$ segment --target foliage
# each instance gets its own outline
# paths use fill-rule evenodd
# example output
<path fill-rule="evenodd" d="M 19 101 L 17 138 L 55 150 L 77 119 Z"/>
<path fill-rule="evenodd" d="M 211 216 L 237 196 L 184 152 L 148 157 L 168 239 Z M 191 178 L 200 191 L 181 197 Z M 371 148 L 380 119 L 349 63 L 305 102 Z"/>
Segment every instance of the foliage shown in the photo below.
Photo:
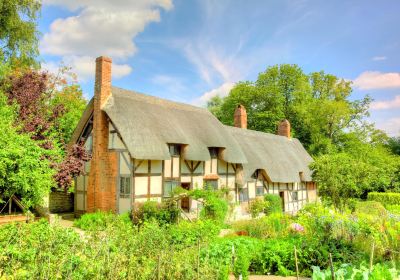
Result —
<path fill-rule="evenodd" d="M 66 229 L 56 225 L 51 227 L 46 221 L 37 222 L 30 224 L 11 224 L 0 227 L 0 260 L 0 277 L 20 279 L 155 279 L 196 279 L 198 274 L 200 279 L 216 279 L 217 269 L 211 267 L 205 259 L 201 259 L 198 264 L 198 247 L 182 247 L 178 249 L 172 244 L 166 227 L 162 227 L 155 223 L 146 223 L 139 229 L 130 223 L 122 222 L 115 218 L 107 220 L 106 227 L 99 227 L 98 230 L 86 231 L 83 239 L 71 229 Z M 201 245 L 200 250 L 205 246 Z"/>
<path fill-rule="evenodd" d="M 258 217 L 261 212 L 262 214 L 269 205 L 269 203 L 270 202 L 259 199 L 258 199 L 251 201 L 249 205 L 249 211 L 252 217 L 253 218 L 254 218 Z"/>
<path fill-rule="evenodd" d="M 203 206 L 200 213 L 201 218 L 210 219 L 223 223 L 226 218 L 228 210 L 228 203 L 224 198 L 225 194 L 226 194 L 224 190 L 219 190 L 217 191 L 209 189 L 204 190 L 196 189 L 189 192 L 189 196 L 202 201 Z"/>
<path fill-rule="evenodd" d="M 185 220 L 178 223 L 169 226 L 169 233 L 173 244 L 184 246 L 192 246 L 197 244 L 197 242 L 209 242 L 214 239 L 219 234 L 221 227 L 219 223 L 209 220 L 198 220 L 194 222 L 185 221 Z"/>
<path fill-rule="evenodd" d="M 400 205 L 387 205 L 385 206 L 388 211 L 393 214 L 398 215 L 400 216 Z"/>
<path fill-rule="evenodd" d="M 69 141 L 72 133 L 72 127 L 75 127 L 84 109 L 86 102 L 83 98 L 79 86 L 74 82 L 71 84 L 67 83 L 65 79 L 53 76 L 47 73 L 34 70 L 24 70 L 20 71 L 14 70 L 6 74 L 1 81 L 1 87 L 3 88 L 8 99 L 8 106 L 13 106 L 14 110 L 17 111 L 14 125 L 18 123 L 18 132 L 21 134 L 27 134 L 41 147 L 47 150 L 51 151 L 47 159 L 51 161 L 51 167 L 58 171 L 55 177 L 58 187 L 66 188 L 71 185 L 72 178 L 83 171 L 83 163 L 89 159 L 83 148 L 75 146 L 71 146 L 69 151 L 65 151 L 65 141 Z M 68 75 L 65 70 L 63 74 Z"/>
<path fill-rule="evenodd" d="M 389 138 L 388 142 L 388 146 L 391 150 L 393 154 L 400 155 L 400 137 L 391 137 L 393 138 Z"/>
<path fill-rule="evenodd" d="M 370 192 L 368 195 L 368 200 L 376 201 L 381 203 L 386 206 L 387 205 L 400 205 L 400 193 L 386 193 Z"/>
<path fill-rule="evenodd" d="M 136 204 L 135 208 L 131 211 L 131 217 L 134 224 L 139 225 L 143 224 L 144 222 L 154 220 L 161 224 L 167 224 L 176 223 L 178 219 L 180 213 L 176 203 L 171 201 L 167 201 L 160 203 L 153 201 L 147 201 L 142 204 Z"/>
<path fill-rule="evenodd" d="M 386 210 L 384 206 L 380 203 L 375 201 L 360 201 L 356 203 L 355 210 L 355 214 L 364 214 L 371 215 L 384 218 L 386 215 Z"/>
<path fill-rule="evenodd" d="M 22 0 L 18 1 L 10 0 L 3 0 L 0 4 L 0 43 L 2 47 L 0 50 L 0 61 L 4 63 L 6 61 L 11 62 L 14 67 L 19 65 L 26 66 L 36 65 L 35 60 L 38 54 L 38 34 L 36 21 L 40 11 L 41 5 L 41 1 L 35 0 Z"/>
<path fill-rule="evenodd" d="M 282 208 L 282 201 L 279 195 L 270 194 L 266 194 L 265 196 L 264 194 L 264 201 L 268 203 L 267 204 L 264 210 L 265 214 L 270 215 L 268 214 L 277 213 L 282 213 L 283 209 Z"/>
<path fill-rule="evenodd" d="M 270 215 L 256 219 L 239 221 L 232 223 L 232 228 L 236 231 L 242 231 L 246 232 L 249 236 L 262 239 L 269 238 L 285 237 L 289 234 L 288 229 L 290 225 L 294 221 L 291 216 L 281 213 L 272 213 Z"/>
<path fill-rule="evenodd" d="M 6 96 L 0 92 L 0 185 L 0 201 L 8 198 L 14 194 L 22 198 L 23 204 L 28 207 L 34 205 L 41 204 L 44 196 L 49 193 L 50 189 L 54 184 L 53 177 L 54 172 L 50 167 L 50 163 L 48 159 L 51 153 L 41 147 L 33 140 L 29 134 L 19 134 L 19 127 L 14 126 L 16 119 L 15 106 L 8 106 Z"/>
<path fill-rule="evenodd" d="M 108 226 L 116 224 L 116 221 L 121 222 L 127 224 L 131 224 L 131 222 L 128 214 L 119 215 L 117 216 L 109 212 L 104 212 L 98 211 L 94 213 L 87 213 L 83 215 L 78 219 L 74 220 L 74 226 L 84 230 L 92 231 L 105 230 Z"/>
<path fill-rule="evenodd" d="M 298 138 L 312 154 L 326 153 L 331 150 L 338 141 L 338 137 L 346 130 L 351 128 L 368 114 L 367 110 L 370 101 L 368 97 L 362 100 L 350 101 L 349 97 L 352 91 L 351 83 L 332 75 L 322 72 L 317 72 L 307 75 L 296 65 L 283 64 L 268 67 L 265 72 L 260 73 L 256 82 L 239 82 L 224 99 L 214 98 L 209 102 L 208 107 L 224 124 L 233 125 L 233 113 L 238 104 L 245 105 L 248 116 L 248 128 L 265 132 L 275 133 L 279 121 L 286 118 L 290 121 L 293 135 Z"/>
<path fill-rule="evenodd" d="M 356 267 L 352 265 L 348 264 L 342 264 L 339 268 L 334 271 L 335 279 L 342 280 L 361 280 L 366 279 L 375 280 L 379 280 L 383 279 L 388 280 L 392 280 L 399 279 L 400 275 L 400 271 L 386 263 L 382 264 L 376 264 L 373 266 L 371 271 L 365 264 L 360 264 L 362 265 Z M 322 270 L 318 267 L 313 266 L 313 271 L 312 280 L 327 280 L 332 279 L 331 269 Z"/>
<path fill-rule="evenodd" d="M 339 209 L 343 209 L 348 203 L 351 198 L 361 198 L 365 199 L 368 193 L 372 191 L 385 191 L 391 189 L 395 189 L 399 183 L 399 179 L 396 175 L 400 167 L 398 157 L 390 154 L 386 149 L 379 145 L 374 147 L 370 145 L 364 144 L 357 140 L 352 144 L 348 143 L 345 152 L 328 154 L 317 157 L 311 165 L 313 172 L 313 180 L 318 182 L 319 194 L 324 201 L 332 204 Z"/>

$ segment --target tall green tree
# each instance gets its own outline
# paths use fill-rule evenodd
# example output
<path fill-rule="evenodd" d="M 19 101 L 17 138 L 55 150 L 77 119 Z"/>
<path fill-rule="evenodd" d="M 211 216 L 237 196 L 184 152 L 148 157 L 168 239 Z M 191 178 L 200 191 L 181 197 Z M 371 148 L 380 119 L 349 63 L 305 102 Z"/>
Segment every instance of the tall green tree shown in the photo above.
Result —
<path fill-rule="evenodd" d="M 55 184 L 53 177 L 56 172 L 50 166 L 50 162 L 47 158 L 51 157 L 52 152 L 38 146 L 36 141 L 32 139 L 30 134 L 20 133 L 20 127 L 15 126 L 16 114 L 17 111 L 15 105 L 9 106 L 7 103 L 7 98 L 0 90 L 0 186 L 0 202 L 4 202 L 12 195 L 17 195 L 21 197 L 24 205 L 28 207 L 40 204 Z"/>
<path fill-rule="evenodd" d="M 36 59 L 38 55 L 38 42 L 37 19 L 39 15 L 41 7 L 41 1 L 37 0 L 0 0 L 0 61 L 5 62 L 11 62 L 12 67 L 21 66 L 29 66 L 36 65 Z"/>
<path fill-rule="evenodd" d="M 214 99 L 208 104 L 208 108 L 225 124 L 233 125 L 233 115 L 237 104 L 245 105 L 248 116 L 248 128 L 250 129 L 272 133 L 276 132 L 278 123 L 283 119 L 287 119 L 291 122 L 293 136 L 298 138 L 312 154 L 326 153 L 334 147 L 341 133 L 359 123 L 368 113 L 368 106 L 370 101 L 368 97 L 362 100 L 350 101 L 349 97 L 352 91 L 350 82 L 340 79 L 334 75 L 326 74 L 322 71 L 307 75 L 296 65 L 283 64 L 268 67 L 266 71 L 259 74 L 256 82 L 239 82 L 231 91 L 228 96 L 220 100 Z"/>

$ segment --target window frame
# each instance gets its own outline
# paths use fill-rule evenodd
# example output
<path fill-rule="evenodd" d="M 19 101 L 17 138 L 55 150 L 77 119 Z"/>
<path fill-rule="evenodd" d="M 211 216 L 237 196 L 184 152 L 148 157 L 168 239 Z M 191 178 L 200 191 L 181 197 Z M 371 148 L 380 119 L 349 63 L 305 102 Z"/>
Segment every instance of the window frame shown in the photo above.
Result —
<path fill-rule="evenodd" d="M 264 188 L 263 184 L 262 186 L 257 186 L 256 184 L 256 190 L 255 190 L 256 192 L 256 196 L 264 196 Z M 259 191 L 261 188 L 261 193 L 259 193 Z"/>
<path fill-rule="evenodd" d="M 219 189 L 218 186 L 218 179 L 204 179 L 203 182 L 203 187 L 204 189 L 208 189 L 216 191 Z M 209 185 L 212 188 L 208 188 Z M 210 184 L 208 183 L 213 182 Z"/>
<path fill-rule="evenodd" d="M 132 194 L 131 185 L 131 179 L 130 175 L 120 175 L 119 178 L 119 197 L 122 198 L 130 198 L 131 194 Z M 124 182 L 124 184 L 121 183 Z M 129 190 L 129 192 L 126 191 Z"/>
<path fill-rule="evenodd" d="M 181 154 L 181 145 L 177 144 L 168 144 L 168 146 L 169 152 L 171 157 L 179 157 Z"/>
<path fill-rule="evenodd" d="M 162 194 L 163 198 L 168 198 L 172 197 L 171 194 L 171 192 L 175 189 L 180 186 L 181 182 L 180 181 L 172 180 L 165 180 L 163 185 Z M 171 187 L 168 193 L 166 191 L 166 186 L 167 184 L 171 184 Z"/>
<path fill-rule="evenodd" d="M 239 201 L 240 203 L 244 202 L 248 202 L 249 200 L 249 196 L 248 187 L 244 188 L 239 189 Z M 246 198 L 244 199 L 243 200 L 243 195 Z"/>
<path fill-rule="evenodd" d="M 295 202 L 299 201 L 299 198 L 298 191 L 292 191 L 291 194 L 292 201 Z M 294 193 L 296 198 L 295 200 L 294 198 Z"/>

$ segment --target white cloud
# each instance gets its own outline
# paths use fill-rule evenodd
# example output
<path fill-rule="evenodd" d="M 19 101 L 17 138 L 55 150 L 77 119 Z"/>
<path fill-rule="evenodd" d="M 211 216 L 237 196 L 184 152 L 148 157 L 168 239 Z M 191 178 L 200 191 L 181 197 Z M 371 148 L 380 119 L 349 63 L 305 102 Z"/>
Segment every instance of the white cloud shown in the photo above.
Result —
<path fill-rule="evenodd" d="M 400 117 L 396 117 L 394 118 L 386 119 L 376 123 L 376 127 L 380 129 L 385 131 L 391 136 L 400 136 Z"/>
<path fill-rule="evenodd" d="M 82 79 L 86 79 L 88 75 L 93 76 L 94 70 L 94 58 L 101 55 L 111 56 L 114 61 L 120 62 L 135 54 L 137 50 L 136 46 L 133 40 L 149 23 L 160 21 L 160 9 L 168 10 L 172 8 L 172 0 L 116 0 L 112 1 L 104 0 L 44 0 L 44 5 L 55 5 L 62 6 L 77 14 L 66 18 L 59 18 L 52 22 L 49 32 L 44 34 L 43 38 L 40 43 L 41 52 L 50 55 L 60 56 L 65 63 L 71 63 L 72 68 L 76 70 L 77 74 L 83 76 Z M 123 64 L 114 64 L 113 72 L 115 77 L 121 77 L 130 73 L 131 69 L 129 65 Z"/>
<path fill-rule="evenodd" d="M 71 68 L 71 71 L 77 75 L 80 82 L 84 82 L 89 79 L 94 77 L 95 67 L 95 58 L 88 56 L 66 56 L 62 62 L 57 63 L 53 61 L 46 63 L 42 64 L 42 68 L 47 70 L 52 73 L 57 74 L 61 66 L 66 65 Z M 113 63 L 112 68 L 112 76 L 115 78 L 120 78 L 129 75 L 133 69 L 129 65 L 125 64 L 121 64 Z"/>
<path fill-rule="evenodd" d="M 224 97 L 228 95 L 230 91 L 234 86 L 235 84 L 231 82 L 226 82 L 216 88 L 206 92 L 201 96 L 193 101 L 192 103 L 196 105 L 203 106 L 212 98 L 216 96 Z"/>
<path fill-rule="evenodd" d="M 400 108 L 400 95 L 397 95 L 393 100 L 381 101 L 376 101 L 372 102 L 370 108 L 373 110 L 380 110 L 391 109 Z"/>
<path fill-rule="evenodd" d="M 382 61 L 387 59 L 387 57 L 385 56 L 376 56 L 371 59 L 374 61 Z"/>
<path fill-rule="evenodd" d="M 367 71 L 362 73 L 353 81 L 353 85 L 361 90 L 383 89 L 384 88 L 396 88 L 400 87 L 400 73 L 384 73 L 376 71 Z"/>

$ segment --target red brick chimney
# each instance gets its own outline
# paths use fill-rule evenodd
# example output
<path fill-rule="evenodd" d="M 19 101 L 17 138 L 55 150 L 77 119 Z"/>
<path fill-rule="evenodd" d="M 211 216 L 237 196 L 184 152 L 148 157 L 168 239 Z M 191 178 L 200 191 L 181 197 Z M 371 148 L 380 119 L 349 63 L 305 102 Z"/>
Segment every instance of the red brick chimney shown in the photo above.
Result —
<path fill-rule="evenodd" d="M 277 134 L 281 136 L 284 136 L 290 139 L 291 137 L 291 127 L 289 121 L 286 119 L 285 119 L 281 121 L 278 126 L 278 130 Z"/>
<path fill-rule="evenodd" d="M 93 138 L 93 144 L 91 166 L 89 174 L 89 185 L 87 191 L 87 211 L 92 212 L 97 210 L 112 211 L 116 211 L 116 189 L 117 163 L 117 153 L 108 150 L 109 121 L 106 114 L 102 109 L 108 99 L 111 95 L 111 70 L 112 62 L 111 58 L 101 56 L 96 59 L 95 85 L 94 96 L 93 123 L 93 128 L 92 132 Z"/>
<path fill-rule="evenodd" d="M 234 125 L 235 127 L 247 129 L 247 115 L 245 107 L 242 105 L 238 105 L 236 109 L 235 108 L 234 119 Z"/>

